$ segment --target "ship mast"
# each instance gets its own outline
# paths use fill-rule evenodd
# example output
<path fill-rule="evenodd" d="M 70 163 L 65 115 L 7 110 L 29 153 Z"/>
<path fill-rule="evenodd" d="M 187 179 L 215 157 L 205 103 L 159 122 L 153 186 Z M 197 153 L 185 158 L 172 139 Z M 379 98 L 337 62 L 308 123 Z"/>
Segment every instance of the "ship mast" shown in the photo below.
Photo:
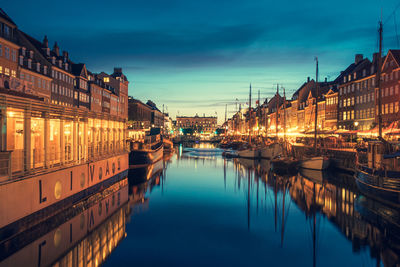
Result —
<path fill-rule="evenodd" d="M 251 88 L 252 90 L 251 86 L 251 82 L 250 84 L 249 97 L 249 112 L 248 110 L 249 118 L 249 143 L 251 146 L 251 136 L 252 132 L 251 117 Z"/>
<path fill-rule="evenodd" d="M 258 97 L 257 112 L 257 125 L 258 132 L 257 134 L 259 138 L 260 132 L 260 113 L 261 115 L 260 108 L 260 90 L 258 90 Z"/>
<path fill-rule="evenodd" d="M 279 108 L 279 98 L 278 100 L 279 92 L 279 84 L 277 84 L 276 102 L 276 136 L 278 140 L 278 124 Z"/>
<path fill-rule="evenodd" d="M 318 82 L 318 57 L 316 57 L 316 92 L 315 101 L 316 99 L 315 108 L 315 115 L 314 140 L 314 148 L 316 154 L 317 152 L 317 133 L 318 125 L 317 127 L 318 109 L 318 97 L 319 93 Z"/>
<path fill-rule="evenodd" d="M 376 84 L 378 91 L 377 89 L 378 95 L 377 93 L 378 105 L 378 121 L 379 135 L 379 139 L 382 140 L 382 105 L 381 96 L 382 98 L 381 89 L 381 74 L 382 54 L 382 31 L 383 33 L 382 19 L 379 23 L 379 44 L 378 63 L 376 77 Z"/>
<path fill-rule="evenodd" d="M 266 137 L 268 137 L 268 107 L 269 109 L 268 105 L 269 107 L 268 103 L 268 99 L 267 97 L 265 103 L 267 103 L 265 108 L 264 109 L 265 121 L 265 125 Z"/>
<path fill-rule="evenodd" d="M 284 112 L 283 116 L 284 116 L 283 120 L 284 134 L 284 141 L 285 151 L 286 149 L 286 101 L 285 88 L 283 88 L 283 97 L 284 105 L 283 103 L 284 107 Z"/>

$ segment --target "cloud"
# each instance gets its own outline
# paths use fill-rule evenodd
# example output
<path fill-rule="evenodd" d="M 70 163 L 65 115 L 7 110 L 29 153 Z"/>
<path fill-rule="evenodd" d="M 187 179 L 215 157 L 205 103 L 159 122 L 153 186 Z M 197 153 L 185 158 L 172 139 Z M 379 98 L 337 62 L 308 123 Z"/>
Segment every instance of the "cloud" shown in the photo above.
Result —
<path fill-rule="evenodd" d="M 96 56 L 102 60 L 106 57 L 115 58 L 131 59 L 137 61 L 141 61 L 162 63 L 170 65 L 178 65 L 193 66 L 210 63 L 222 62 L 228 62 L 235 59 L 237 55 L 242 53 L 262 36 L 264 32 L 263 28 L 259 26 L 250 24 L 241 24 L 229 26 L 216 26 L 204 25 L 191 28 L 172 29 L 132 30 L 107 30 L 87 32 L 75 32 L 71 35 L 63 37 L 65 45 L 87 57 L 95 58 Z"/>

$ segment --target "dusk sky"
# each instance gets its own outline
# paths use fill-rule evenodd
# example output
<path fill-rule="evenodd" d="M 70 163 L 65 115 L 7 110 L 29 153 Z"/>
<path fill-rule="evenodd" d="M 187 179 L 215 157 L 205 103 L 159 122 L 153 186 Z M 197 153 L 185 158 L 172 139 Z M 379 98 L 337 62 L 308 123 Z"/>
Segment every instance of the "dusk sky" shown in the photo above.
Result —
<path fill-rule="evenodd" d="M 228 104 L 229 117 L 234 110 L 236 97 L 244 104 L 247 100 L 249 84 L 252 83 L 254 99 L 259 89 L 263 99 L 274 94 L 277 83 L 282 84 L 290 95 L 310 76 L 315 77 L 315 56 L 319 57 L 320 79 L 327 77 L 331 81 L 354 60 L 354 54 L 361 53 L 370 58 L 377 49 L 377 28 L 382 6 L 384 26 L 384 50 L 399 48 L 395 24 L 400 22 L 400 9 L 392 16 L 399 0 L 385 1 L 346 1 L 342 0 L 332 1 L 274 1 L 204 0 L 200 1 L 180 0 L 112 1 L 105 4 L 101 1 L 8 1 L 2 1 L 2 7 L 22 30 L 40 40 L 47 34 L 51 48 L 56 40 L 61 49 L 68 51 L 73 61 L 85 63 L 90 71 L 112 73 L 114 65 L 122 67 L 130 82 L 129 94 L 145 102 L 151 98 L 162 110 L 162 104 L 166 105 L 171 116 L 200 114 L 213 115 L 218 112 L 219 122 L 223 121 L 225 104 Z"/>

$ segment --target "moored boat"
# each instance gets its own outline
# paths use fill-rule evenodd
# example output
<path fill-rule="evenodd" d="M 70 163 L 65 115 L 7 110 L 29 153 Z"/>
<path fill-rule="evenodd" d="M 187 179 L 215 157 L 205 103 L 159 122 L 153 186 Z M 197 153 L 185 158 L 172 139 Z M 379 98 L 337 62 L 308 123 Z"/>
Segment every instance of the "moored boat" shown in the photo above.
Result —
<path fill-rule="evenodd" d="M 269 159 L 273 159 L 277 157 L 282 155 L 284 151 L 283 149 L 283 145 L 279 143 L 273 143 L 260 148 L 260 157 L 262 158 Z"/>
<path fill-rule="evenodd" d="M 253 159 L 257 159 L 260 158 L 260 150 L 256 148 L 246 148 L 248 149 L 240 150 L 238 152 L 238 157 L 243 158 Z"/>
<path fill-rule="evenodd" d="M 131 150 L 129 156 L 129 168 L 138 168 L 147 166 L 147 165 L 155 163 L 163 158 L 163 142 L 162 137 L 160 133 L 160 128 L 152 128 L 149 133 L 145 138 L 144 143 L 132 142 L 131 145 Z"/>
<path fill-rule="evenodd" d="M 400 206 L 400 161 L 399 163 L 400 153 L 394 151 L 399 148 L 397 144 L 379 141 L 370 141 L 368 144 L 368 152 L 359 151 L 357 155 L 357 162 L 355 179 L 358 187 L 362 193 L 378 200 L 394 205 Z M 386 150 L 388 154 L 384 154 Z"/>
<path fill-rule="evenodd" d="M 301 169 L 302 168 L 316 170 L 324 170 L 328 168 L 330 163 L 330 162 L 329 158 L 322 156 L 315 156 L 317 157 L 312 157 L 306 158 L 300 161 L 299 165 Z"/>

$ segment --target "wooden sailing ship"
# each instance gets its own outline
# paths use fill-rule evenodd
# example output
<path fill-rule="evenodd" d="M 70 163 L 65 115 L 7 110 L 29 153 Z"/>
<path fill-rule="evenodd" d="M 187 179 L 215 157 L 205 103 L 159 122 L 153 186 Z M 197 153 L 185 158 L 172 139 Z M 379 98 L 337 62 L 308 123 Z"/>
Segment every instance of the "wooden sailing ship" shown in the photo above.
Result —
<path fill-rule="evenodd" d="M 370 141 L 366 150 L 364 149 L 357 152 L 356 174 L 355 176 L 357 185 L 362 193 L 376 199 L 396 206 L 400 206 L 400 142 L 389 142 L 384 139 L 382 135 L 382 96 L 381 92 L 382 52 L 382 34 L 383 30 L 382 21 L 379 22 L 379 45 L 378 66 L 376 75 L 378 110 L 378 121 L 379 135 L 377 141 Z"/>

